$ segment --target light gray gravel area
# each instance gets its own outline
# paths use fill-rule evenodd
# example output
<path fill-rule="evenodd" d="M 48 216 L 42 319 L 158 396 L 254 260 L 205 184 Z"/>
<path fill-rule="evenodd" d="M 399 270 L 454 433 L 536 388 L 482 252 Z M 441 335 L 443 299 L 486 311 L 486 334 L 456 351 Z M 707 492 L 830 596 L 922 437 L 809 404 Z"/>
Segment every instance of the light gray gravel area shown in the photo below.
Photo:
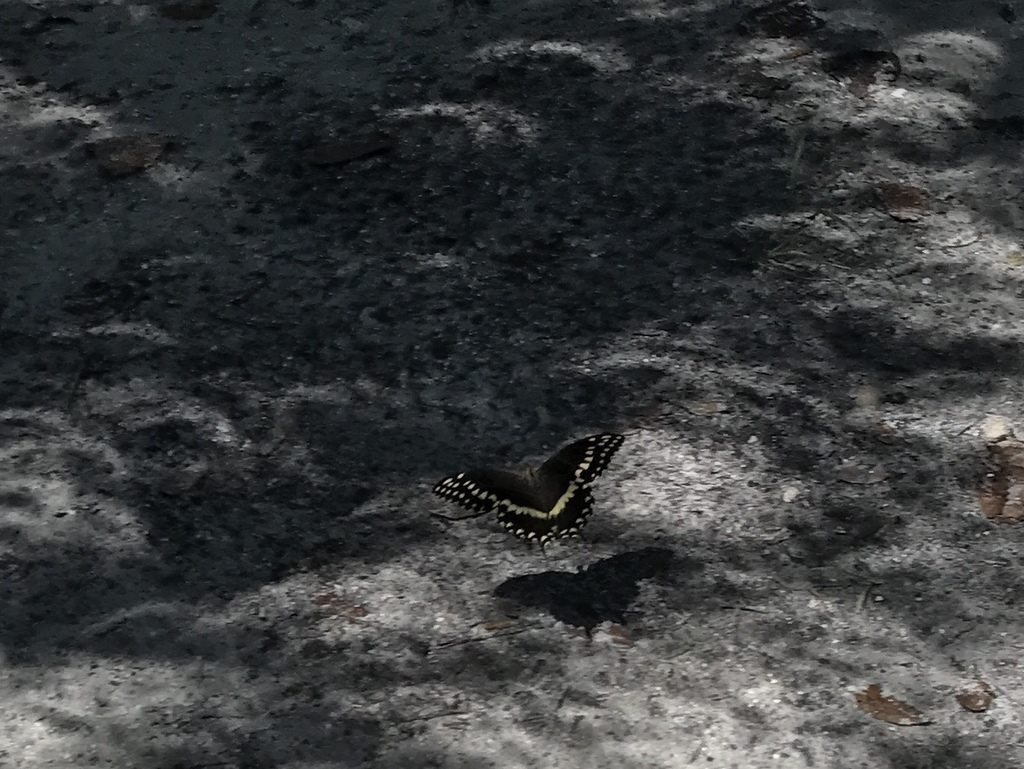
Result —
<path fill-rule="evenodd" d="M 0 1 L 0 767 L 173 769 L 640 768 L 1017 769 L 1024 765 L 1023 525 L 990 522 L 978 501 L 993 416 L 1024 434 L 1024 214 L 1024 5 L 988 1 L 756 3 L 751 0 L 482 0 L 82 2 Z M 491 517 L 451 524 L 430 515 L 457 512 L 429 493 L 438 478 L 476 466 L 534 464 L 568 441 L 601 431 L 623 432 L 627 441 L 595 489 L 596 510 L 583 535 L 539 550 L 507 535 Z M 870 684 L 920 711 L 924 725 L 891 725 L 857 705 Z M 996 696 L 982 713 L 963 708 L 956 695 L 983 682 Z"/>

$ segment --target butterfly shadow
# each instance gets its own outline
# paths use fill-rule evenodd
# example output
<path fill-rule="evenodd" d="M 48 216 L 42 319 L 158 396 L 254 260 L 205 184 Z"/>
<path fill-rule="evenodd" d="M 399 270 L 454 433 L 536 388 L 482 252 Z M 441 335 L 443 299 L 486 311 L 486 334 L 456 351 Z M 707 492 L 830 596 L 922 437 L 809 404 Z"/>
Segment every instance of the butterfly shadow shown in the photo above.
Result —
<path fill-rule="evenodd" d="M 492 595 L 524 607 L 539 608 L 547 611 L 556 619 L 567 624 L 584 629 L 589 635 L 595 627 L 606 621 L 624 624 L 631 605 L 639 597 L 641 581 L 665 576 L 671 571 L 685 565 L 672 551 L 664 548 L 649 547 L 605 558 L 576 573 L 557 571 L 549 571 L 510 578 L 495 588 Z"/>

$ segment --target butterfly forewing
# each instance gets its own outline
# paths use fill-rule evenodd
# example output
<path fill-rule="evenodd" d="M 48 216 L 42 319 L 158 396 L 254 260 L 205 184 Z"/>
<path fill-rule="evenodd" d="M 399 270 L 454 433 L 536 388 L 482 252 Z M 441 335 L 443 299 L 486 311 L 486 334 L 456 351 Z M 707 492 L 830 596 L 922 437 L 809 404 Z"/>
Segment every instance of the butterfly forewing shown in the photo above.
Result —
<path fill-rule="evenodd" d="M 463 473 L 443 479 L 435 485 L 433 490 L 435 494 L 471 510 L 482 512 L 490 511 L 503 501 L 510 501 L 517 505 L 536 506 L 540 503 L 529 481 L 521 476 L 507 472 L 492 470 L 477 470 Z"/>
<path fill-rule="evenodd" d="M 624 442 L 624 436 L 610 433 L 590 436 L 564 447 L 542 465 L 537 474 L 545 485 L 553 481 L 563 486 L 571 481 L 584 485 L 592 484 L 607 467 L 612 457 Z"/>

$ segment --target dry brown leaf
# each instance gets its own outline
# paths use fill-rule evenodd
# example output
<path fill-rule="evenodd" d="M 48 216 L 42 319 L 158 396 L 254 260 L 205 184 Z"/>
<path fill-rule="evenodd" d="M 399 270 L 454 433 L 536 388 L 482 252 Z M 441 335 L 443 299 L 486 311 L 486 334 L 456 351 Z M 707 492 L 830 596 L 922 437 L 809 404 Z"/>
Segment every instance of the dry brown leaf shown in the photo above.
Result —
<path fill-rule="evenodd" d="M 929 719 L 909 704 L 891 697 L 883 696 L 881 688 L 878 684 L 871 684 L 862 692 L 855 692 L 855 698 L 858 708 L 874 718 L 894 725 L 907 726 L 923 725 L 931 723 Z"/>
<path fill-rule="evenodd" d="M 329 141 L 321 143 L 305 151 L 304 156 L 307 161 L 317 166 L 344 165 L 359 160 L 363 160 L 390 152 L 395 149 L 396 143 L 392 137 L 382 134 L 375 134 L 364 139 L 349 141 Z"/>
<path fill-rule="evenodd" d="M 176 21 L 199 21 L 210 17 L 217 11 L 218 7 L 216 0 L 184 0 L 161 6 L 159 13 L 165 18 Z"/>
<path fill-rule="evenodd" d="M 617 624 L 611 624 L 607 632 L 611 638 L 612 642 L 619 645 L 631 647 L 635 645 L 635 641 L 630 633 L 624 626 Z"/>
<path fill-rule="evenodd" d="M 314 597 L 313 602 L 322 608 L 327 615 L 342 617 L 353 621 L 366 617 L 369 613 L 365 605 L 356 603 L 330 592 L 326 592 Z"/>
<path fill-rule="evenodd" d="M 876 189 L 883 207 L 892 218 L 902 222 L 912 222 L 920 220 L 926 214 L 928 195 L 926 191 L 921 188 L 905 184 L 889 182 L 883 182 L 878 185 Z"/>
<path fill-rule="evenodd" d="M 858 485 L 868 485 L 880 483 L 886 479 L 886 471 L 882 465 L 866 465 L 856 462 L 846 462 L 839 467 L 836 472 L 837 478 L 843 482 Z"/>
<path fill-rule="evenodd" d="M 966 710 L 971 712 L 978 713 L 987 711 L 995 698 L 995 692 L 989 684 L 983 681 L 980 681 L 975 684 L 974 688 L 962 691 L 956 695 L 957 702 Z"/>
<path fill-rule="evenodd" d="M 997 523 L 1018 523 L 1024 520 L 1024 443 L 1015 438 L 1006 438 L 987 443 L 988 458 L 986 474 L 979 490 L 979 503 L 984 516 Z"/>
<path fill-rule="evenodd" d="M 154 164 L 170 143 L 166 137 L 155 134 L 138 134 L 133 135 L 113 137 L 97 140 L 90 145 L 90 150 L 96 158 L 100 171 L 110 177 L 122 177 L 143 171 Z"/>
<path fill-rule="evenodd" d="M 983 514 L 989 519 L 994 520 L 1001 516 L 1005 502 L 1005 497 L 999 493 L 997 489 L 989 488 L 983 488 L 979 493 L 979 504 Z"/>

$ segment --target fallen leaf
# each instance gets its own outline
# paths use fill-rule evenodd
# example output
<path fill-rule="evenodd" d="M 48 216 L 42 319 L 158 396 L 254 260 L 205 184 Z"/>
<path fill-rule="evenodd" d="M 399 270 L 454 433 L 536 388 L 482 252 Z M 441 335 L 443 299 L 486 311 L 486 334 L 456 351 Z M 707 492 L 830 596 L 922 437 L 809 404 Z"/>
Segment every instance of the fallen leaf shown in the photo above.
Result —
<path fill-rule="evenodd" d="M 1013 267 L 1024 267 L 1024 251 L 1017 249 L 1012 249 L 1007 255 L 1007 262 Z"/>
<path fill-rule="evenodd" d="M 218 7 L 216 0 L 182 0 L 182 1 L 160 6 L 159 14 L 165 18 L 176 21 L 199 21 L 210 17 L 217 11 Z"/>
<path fill-rule="evenodd" d="M 631 647 L 636 644 L 632 636 L 624 626 L 617 624 L 611 624 L 607 632 L 611 638 L 612 642 L 619 645 Z"/>
<path fill-rule="evenodd" d="M 893 219 L 903 222 L 912 222 L 920 220 L 926 212 L 927 200 L 928 196 L 925 190 L 911 185 L 889 182 L 884 182 L 875 187 L 884 209 Z"/>
<path fill-rule="evenodd" d="M 343 617 L 352 621 L 366 617 L 369 613 L 365 605 L 355 603 L 331 592 L 326 592 L 314 597 L 313 602 L 324 609 L 326 614 L 332 616 Z"/>
<path fill-rule="evenodd" d="M 885 480 L 887 475 L 883 466 L 879 464 L 870 466 L 856 462 L 846 462 L 839 467 L 836 472 L 837 478 L 843 482 L 858 485 L 869 485 L 879 483 Z"/>
<path fill-rule="evenodd" d="M 991 520 L 997 519 L 1001 516 L 1003 508 L 1005 504 L 1005 490 L 1000 490 L 995 483 L 988 481 L 979 492 L 979 502 L 983 515 Z"/>
<path fill-rule="evenodd" d="M 154 164 L 168 146 L 169 141 L 166 137 L 155 134 L 137 134 L 101 139 L 91 143 L 89 149 L 96 159 L 101 172 L 108 176 L 117 178 L 141 172 Z"/>
<path fill-rule="evenodd" d="M 979 489 L 979 503 L 984 516 L 997 523 L 1018 523 L 1024 520 L 1024 443 L 1015 438 L 1004 438 L 996 441 L 988 441 L 987 446 L 988 457 L 986 464 L 987 471 Z"/>
<path fill-rule="evenodd" d="M 895 725 L 906 726 L 925 725 L 931 723 L 929 719 L 909 704 L 891 697 L 883 697 L 881 687 L 877 684 L 871 684 L 862 692 L 855 693 L 855 699 L 859 709 L 876 719 Z"/>
<path fill-rule="evenodd" d="M 351 141 L 330 141 L 321 143 L 305 151 L 304 158 L 309 162 L 316 166 L 342 165 L 391 152 L 396 146 L 394 139 L 384 134 L 375 134 L 364 139 Z"/>
<path fill-rule="evenodd" d="M 957 701 L 965 710 L 976 713 L 985 712 L 990 706 L 995 698 L 995 692 L 989 684 L 979 680 L 972 689 L 968 689 L 961 692 L 956 695 Z"/>

